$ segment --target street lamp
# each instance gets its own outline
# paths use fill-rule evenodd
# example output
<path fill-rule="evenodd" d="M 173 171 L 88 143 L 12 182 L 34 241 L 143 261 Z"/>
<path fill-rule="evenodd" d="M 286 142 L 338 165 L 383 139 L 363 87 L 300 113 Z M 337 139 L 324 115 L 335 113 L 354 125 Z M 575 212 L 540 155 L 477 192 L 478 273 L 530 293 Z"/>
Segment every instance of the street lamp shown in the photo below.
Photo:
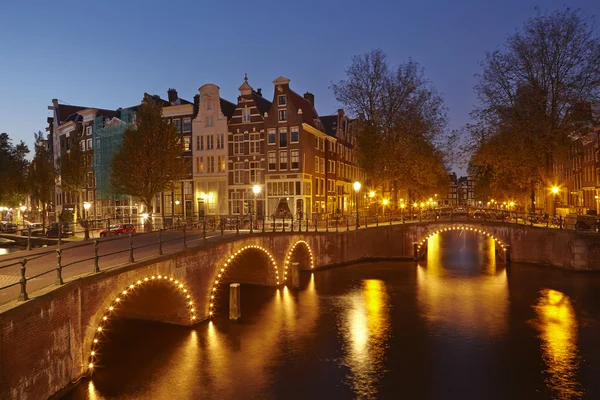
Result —
<path fill-rule="evenodd" d="M 23 226 L 25 225 L 24 222 L 24 213 L 27 207 L 25 205 L 21 205 L 19 208 L 21 212 L 21 218 Z"/>
<path fill-rule="evenodd" d="M 557 197 L 560 189 L 557 186 L 553 186 L 551 189 L 551 191 L 554 195 L 554 215 L 556 215 L 557 201 Z"/>
<path fill-rule="evenodd" d="M 358 200 L 358 194 L 361 188 L 361 183 L 357 181 L 355 183 L 354 181 L 353 187 L 355 191 L 356 197 L 355 205 L 356 207 L 356 227 L 358 230 L 359 226 L 359 219 Z"/>
<path fill-rule="evenodd" d="M 401 220 L 403 224 L 403 213 L 405 206 L 405 204 L 403 203 L 400 204 L 401 212 Z"/>
<path fill-rule="evenodd" d="M 257 219 L 258 221 L 257 204 L 257 197 L 258 195 L 261 191 L 261 187 L 258 185 L 254 185 L 252 189 L 252 190 L 254 194 L 254 198 L 253 211 L 257 213 Z M 252 221 L 252 210 L 250 213 L 250 232 L 254 231 L 253 230 Z"/>
<path fill-rule="evenodd" d="M 83 206 L 85 211 L 85 235 L 84 240 L 89 240 L 89 234 L 88 215 L 88 210 L 90 209 L 91 205 L 92 204 L 88 202 L 84 202 Z"/>
<path fill-rule="evenodd" d="M 389 202 L 389 200 L 387 199 L 383 199 L 383 216 L 385 219 L 385 207 Z"/>

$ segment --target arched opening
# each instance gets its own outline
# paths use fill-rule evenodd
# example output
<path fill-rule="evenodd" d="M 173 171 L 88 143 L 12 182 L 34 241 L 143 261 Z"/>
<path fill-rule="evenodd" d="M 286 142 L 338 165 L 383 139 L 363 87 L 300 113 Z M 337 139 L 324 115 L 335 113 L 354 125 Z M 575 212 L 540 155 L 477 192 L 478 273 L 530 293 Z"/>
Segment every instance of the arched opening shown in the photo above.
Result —
<path fill-rule="evenodd" d="M 496 254 L 503 260 L 505 260 L 506 244 L 499 238 L 493 234 L 476 227 L 460 225 L 455 225 L 437 229 L 420 239 L 417 243 L 417 259 L 419 259 L 426 254 L 428 240 L 435 235 L 453 231 L 466 232 L 470 232 L 483 235 L 493 239 L 496 249 Z"/>
<path fill-rule="evenodd" d="M 216 302 L 219 296 L 218 290 L 220 286 L 230 283 L 242 283 L 256 285 L 271 286 L 280 285 L 286 278 L 285 274 L 281 275 L 278 267 L 271 253 L 267 250 L 260 246 L 254 245 L 248 245 L 238 250 L 228 258 L 216 272 L 212 286 L 208 295 L 210 300 L 208 311 L 209 316 L 213 316 L 216 309 Z"/>
<path fill-rule="evenodd" d="M 284 262 L 284 280 L 286 284 L 291 284 L 292 287 L 299 287 L 300 281 L 299 270 L 311 271 L 314 270 L 314 259 L 310 247 L 306 241 L 301 240 L 294 243 L 287 252 Z"/>
<path fill-rule="evenodd" d="M 194 324 L 197 320 L 195 302 L 190 291 L 183 281 L 171 276 L 163 275 L 150 275 L 139 279 L 131 283 L 118 292 L 105 310 L 100 315 L 99 321 L 95 328 L 88 359 L 88 374 L 93 373 L 94 369 L 99 367 L 102 345 L 106 342 L 110 332 L 110 322 L 118 318 L 131 318 L 157 320 L 164 322 Z"/>

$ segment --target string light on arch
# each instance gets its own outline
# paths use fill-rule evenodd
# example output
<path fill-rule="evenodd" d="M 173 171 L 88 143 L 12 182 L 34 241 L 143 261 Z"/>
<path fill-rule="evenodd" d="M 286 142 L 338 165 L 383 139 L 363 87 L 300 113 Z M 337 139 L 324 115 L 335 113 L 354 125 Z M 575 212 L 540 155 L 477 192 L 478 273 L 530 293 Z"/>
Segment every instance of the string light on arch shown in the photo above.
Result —
<path fill-rule="evenodd" d="M 287 274 L 289 266 L 291 261 L 291 257 L 296 247 L 300 244 L 304 244 L 308 250 L 309 255 L 310 259 L 310 269 L 313 270 L 314 268 L 314 260 L 312 251 L 309 245 L 306 241 L 302 240 L 300 240 L 294 243 L 294 244 L 288 252 L 286 256 L 285 262 L 284 265 L 284 280 L 287 280 Z"/>
<path fill-rule="evenodd" d="M 107 325 L 118 310 L 126 301 L 129 296 L 134 293 L 136 289 L 153 281 L 157 281 L 156 276 L 145 277 L 134 282 L 125 287 L 106 309 L 95 331 L 89 356 L 88 371 L 91 373 L 97 365 L 100 346 L 102 342 L 103 334 Z M 189 291 L 183 283 L 179 283 L 179 281 L 167 276 L 159 275 L 157 279 L 173 284 L 177 291 L 184 297 L 186 304 L 186 308 L 189 314 L 190 322 L 193 323 L 197 321 L 197 316 L 194 306 L 194 302 L 191 298 Z"/>
<path fill-rule="evenodd" d="M 500 246 L 502 250 L 506 251 L 506 245 L 498 238 L 488 232 L 487 232 L 475 227 L 470 227 L 459 225 L 454 225 L 449 227 L 440 228 L 431 233 L 427 234 L 420 242 L 417 242 L 417 249 L 420 249 L 427 241 L 429 239 L 437 234 L 444 232 L 456 230 L 460 230 L 469 231 L 482 234 L 492 239 Z"/>
<path fill-rule="evenodd" d="M 255 249 L 260 250 L 267 255 L 272 266 L 274 270 L 275 278 L 277 285 L 280 285 L 280 280 L 279 271 L 276 263 L 271 253 L 262 247 L 257 245 L 247 245 L 238 250 L 231 256 L 227 260 L 218 271 L 209 294 L 208 294 L 210 299 L 209 304 L 209 317 L 212 317 L 214 314 L 216 299 L 216 294 L 219 286 L 222 280 L 223 275 L 225 274 L 228 268 L 235 259 L 239 255 L 246 250 L 251 249 Z M 286 278 L 284 275 L 284 280 Z"/>

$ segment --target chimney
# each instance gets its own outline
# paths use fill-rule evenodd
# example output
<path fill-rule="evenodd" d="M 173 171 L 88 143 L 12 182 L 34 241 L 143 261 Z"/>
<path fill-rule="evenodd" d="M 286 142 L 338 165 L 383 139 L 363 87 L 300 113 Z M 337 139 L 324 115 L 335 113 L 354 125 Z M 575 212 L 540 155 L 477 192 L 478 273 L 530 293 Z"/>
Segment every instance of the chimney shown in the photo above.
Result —
<path fill-rule="evenodd" d="M 339 109 L 338 108 L 337 113 L 339 117 L 343 117 L 344 115 L 344 111 L 343 109 Z"/>
<path fill-rule="evenodd" d="M 262 97 L 262 88 L 257 88 L 256 91 L 258 95 Z"/>
<path fill-rule="evenodd" d="M 194 96 L 193 109 L 193 118 L 196 118 L 197 114 L 198 116 L 199 108 L 200 96 L 201 95 L 197 94 Z"/>
<path fill-rule="evenodd" d="M 304 99 L 306 99 L 314 108 L 314 94 L 310 93 L 311 92 L 306 92 L 304 95 Z"/>
<path fill-rule="evenodd" d="M 176 90 L 172 88 L 171 88 L 169 89 L 168 90 L 168 101 L 171 103 L 175 103 L 178 98 L 178 95 Z"/>

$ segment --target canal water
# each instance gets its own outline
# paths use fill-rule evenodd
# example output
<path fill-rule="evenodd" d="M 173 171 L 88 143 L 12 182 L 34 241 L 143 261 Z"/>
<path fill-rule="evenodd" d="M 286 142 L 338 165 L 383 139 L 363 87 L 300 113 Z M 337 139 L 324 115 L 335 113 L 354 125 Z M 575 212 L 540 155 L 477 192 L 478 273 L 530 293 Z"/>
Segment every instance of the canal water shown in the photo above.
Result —
<path fill-rule="evenodd" d="M 450 232 L 430 238 L 426 260 L 419 262 L 387 262 L 365 263 L 303 275 L 300 290 L 242 286 L 242 318 L 238 323 L 227 320 L 227 303 L 220 304 L 219 315 L 211 322 L 202 323 L 193 329 L 140 321 L 117 321 L 112 325 L 102 352 L 102 367 L 97 369 L 92 379 L 83 381 L 65 397 L 71 399 L 370 399 L 543 399 L 600 398 L 600 275 L 577 273 L 545 267 L 515 264 L 508 270 L 495 256 L 493 239 L 464 233 Z"/>

